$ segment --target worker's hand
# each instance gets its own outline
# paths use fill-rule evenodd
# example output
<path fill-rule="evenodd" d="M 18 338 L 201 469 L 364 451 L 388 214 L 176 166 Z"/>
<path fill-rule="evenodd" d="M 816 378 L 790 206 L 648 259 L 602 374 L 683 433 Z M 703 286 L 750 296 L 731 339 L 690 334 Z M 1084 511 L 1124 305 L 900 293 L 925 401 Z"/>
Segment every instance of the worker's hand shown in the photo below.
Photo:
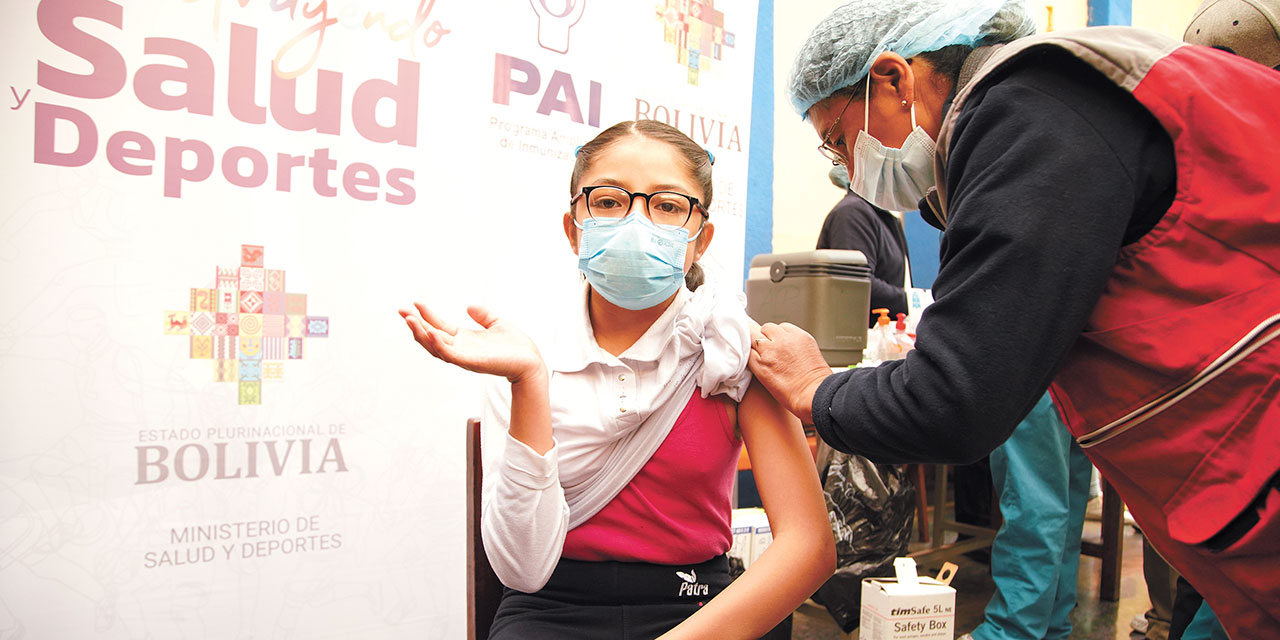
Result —
<path fill-rule="evenodd" d="M 812 413 L 812 402 L 817 389 L 823 380 L 831 374 L 831 369 L 824 359 L 815 339 L 802 329 L 789 323 L 777 324 L 767 323 L 761 327 L 752 327 L 752 341 L 749 366 L 754 376 L 765 386 L 778 402 L 799 418 L 805 424 L 813 424 Z"/>
<path fill-rule="evenodd" d="M 503 376 L 513 383 L 545 374 L 545 365 L 535 344 L 523 332 L 479 306 L 468 307 L 468 314 L 479 324 L 480 328 L 461 328 L 445 321 L 421 303 L 415 303 L 416 312 L 405 309 L 398 310 L 413 333 L 415 340 L 436 358 L 474 372 Z"/>

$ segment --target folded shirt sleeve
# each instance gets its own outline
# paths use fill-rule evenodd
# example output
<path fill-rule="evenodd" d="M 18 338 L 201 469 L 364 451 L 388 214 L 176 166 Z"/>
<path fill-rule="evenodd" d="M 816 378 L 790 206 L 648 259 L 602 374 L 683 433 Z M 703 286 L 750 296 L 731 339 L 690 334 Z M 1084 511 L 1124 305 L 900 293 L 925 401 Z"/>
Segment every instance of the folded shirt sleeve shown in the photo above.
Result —
<path fill-rule="evenodd" d="M 700 348 L 702 352 L 701 368 L 698 374 L 698 385 L 704 398 L 718 394 L 725 394 L 737 402 L 741 400 L 753 377 L 747 366 L 750 353 L 750 320 L 745 311 L 743 299 L 731 291 L 719 290 L 708 284 L 698 288 L 676 321 L 676 339 L 686 343 L 682 348 Z"/>
<path fill-rule="evenodd" d="M 481 512 L 481 532 L 486 554 L 496 574 L 505 586 L 531 594 L 544 586 L 559 562 L 568 528 L 569 510 L 558 476 L 558 443 L 543 456 L 509 435 L 510 389 L 506 380 L 496 377 L 486 388 L 482 429 L 485 454 Z"/>

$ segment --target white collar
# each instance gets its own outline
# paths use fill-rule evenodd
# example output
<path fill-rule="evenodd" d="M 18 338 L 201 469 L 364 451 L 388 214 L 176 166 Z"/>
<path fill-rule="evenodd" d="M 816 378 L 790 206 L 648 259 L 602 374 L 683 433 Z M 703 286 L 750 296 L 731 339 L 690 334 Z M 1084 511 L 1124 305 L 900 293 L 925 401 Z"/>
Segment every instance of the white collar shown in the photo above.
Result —
<path fill-rule="evenodd" d="M 577 298 L 580 310 L 579 320 L 558 327 L 558 338 L 551 354 L 547 359 L 550 370 L 565 373 L 580 371 L 593 363 L 613 364 L 621 360 L 636 362 L 655 362 L 660 359 L 676 336 L 673 326 L 693 294 L 682 285 L 670 305 L 632 346 L 616 357 L 599 346 L 595 338 L 590 318 L 589 306 L 590 286 L 584 279 Z"/>

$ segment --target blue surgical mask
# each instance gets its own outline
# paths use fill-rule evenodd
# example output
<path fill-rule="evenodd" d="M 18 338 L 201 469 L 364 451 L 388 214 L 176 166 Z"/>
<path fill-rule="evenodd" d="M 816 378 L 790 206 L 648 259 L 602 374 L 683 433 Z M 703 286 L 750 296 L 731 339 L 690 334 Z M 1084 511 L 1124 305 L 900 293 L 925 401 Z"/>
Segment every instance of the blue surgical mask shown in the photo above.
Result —
<path fill-rule="evenodd" d="M 868 81 L 866 105 L 864 109 L 864 124 L 858 135 L 852 152 L 853 174 L 850 179 L 850 189 L 874 205 L 887 210 L 904 211 L 915 209 L 927 191 L 935 185 L 934 162 L 935 143 L 924 130 L 916 124 L 914 102 L 910 107 L 912 130 L 900 149 L 886 147 L 867 132 L 866 125 L 869 108 L 870 81 Z"/>
<path fill-rule="evenodd" d="M 594 290 L 610 302 L 625 309 L 639 310 L 653 307 L 675 294 L 684 282 L 684 263 L 687 244 L 692 241 L 686 228 L 659 227 L 642 214 L 632 214 L 618 221 L 603 222 L 596 219 L 589 219 L 578 225 L 582 230 L 579 248 L 579 267 Z"/>

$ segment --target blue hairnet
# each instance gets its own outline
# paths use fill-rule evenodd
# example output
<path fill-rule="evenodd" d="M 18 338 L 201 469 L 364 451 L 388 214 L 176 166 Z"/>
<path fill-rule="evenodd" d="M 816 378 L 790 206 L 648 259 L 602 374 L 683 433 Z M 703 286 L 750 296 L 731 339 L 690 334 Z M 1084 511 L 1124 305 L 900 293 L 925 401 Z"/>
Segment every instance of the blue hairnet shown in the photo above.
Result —
<path fill-rule="evenodd" d="M 1035 23 L 1027 13 L 1022 0 L 854 0 L 837 8 L 816 26 L 798 52 L 791 72 L 790 93 L 793 106 L 802 117 L 814 105 L 840 89 L 854 85 L 867 75 L 871 65 L 882 52 L 892 51 L 906 58 L 952 45 L 983 45 L 1007 42 L 1035 32 Z"/>

